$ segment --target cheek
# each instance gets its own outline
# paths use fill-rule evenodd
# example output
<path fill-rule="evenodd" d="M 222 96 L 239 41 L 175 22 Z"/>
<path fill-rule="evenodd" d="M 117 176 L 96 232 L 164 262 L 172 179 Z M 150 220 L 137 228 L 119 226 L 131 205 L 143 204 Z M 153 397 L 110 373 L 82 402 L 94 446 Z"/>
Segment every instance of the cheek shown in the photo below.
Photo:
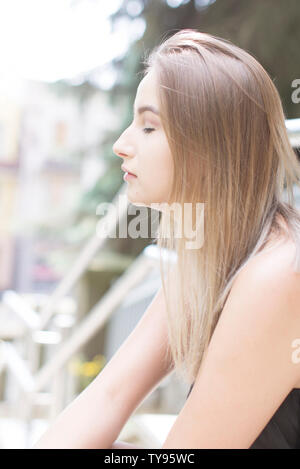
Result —
<path fill-rule="evenodd" d="M 155 180 L 168 179 L 173 176 L 173 162 L 171 154 L 168 148 L 164 146 L 160 145 L 153 145 L 148 153 L 147 159 L 142 163 L 142 173 L 144 171 L 145 176 L 151 175 L 155 175 Z"/>
<path fill-rule="evenodd" d="M 167 195 L 170 191 L 173 179 L 174 170 L 172 157 L 167 148 L 165 152 L 154 153 L 155 149 L 153 149 L 153 157 L 150 165 L 148 160 L 143 173 L 143 180 L 147 188 L 152 194 L 155 193 L 162 201 L 166 201 Z"/>
<path fill-rule="evenodd" d="M 174 173 L 174 164 L 173 160 L 169 147 L 166 147 L 161 159 L 160 160 L 161 174 L 165 179 L 167 181 L 172 182 Z"/>

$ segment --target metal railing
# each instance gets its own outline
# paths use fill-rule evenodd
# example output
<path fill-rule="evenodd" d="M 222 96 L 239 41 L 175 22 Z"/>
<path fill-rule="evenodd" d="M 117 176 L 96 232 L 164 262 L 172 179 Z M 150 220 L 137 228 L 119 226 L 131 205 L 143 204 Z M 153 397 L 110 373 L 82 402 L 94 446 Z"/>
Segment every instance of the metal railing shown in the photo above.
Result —
<path fill-rule="evenodd" d="M 27 361 L 21 358 L 12 344 L 3 342 L 1 351 L 2 361 L 2 370 L 6 367 L 13 375 L 22 390 L 30 396 L 32 401 L 35 395 L 43 390 L 48 383 L 57 375 L 70 358 L 100 330 L 116 309 L 120 305 L 127 293 L 139 283 L 140 283 L 153 267 L 157 266 L 157 260 L 152 256 L 146 248 L 122 275 L 115 281 L 111 287 L 89 313 L 77 326 L 71 335 L 64 341 L 56 352 L 44 366 L 33 373 L 30 366 Z M 61 401 L 59 388 L 56 381 L 56 392 L 52 400 L 52 406 L 51 417 L 54 418 L 62 409 L 63 405 Z M 38 350 L 35 350 L 35 355 L 38 356 Z M 32 339 L 34 344 L 34 335 Z"/>

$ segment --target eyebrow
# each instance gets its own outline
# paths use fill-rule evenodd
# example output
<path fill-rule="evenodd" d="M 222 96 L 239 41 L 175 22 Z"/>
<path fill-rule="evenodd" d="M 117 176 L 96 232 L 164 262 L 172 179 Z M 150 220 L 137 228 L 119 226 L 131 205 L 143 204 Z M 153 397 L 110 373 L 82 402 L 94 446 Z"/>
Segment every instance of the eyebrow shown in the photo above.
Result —
<path fill-rule="evenodd" d="M 159 115 L 160 114 L 158 110 L 155 107 L 148 105 L 144 106 L 142 106 L 138 108 L 138 113 L 139 115 L 146 111 L 150 111 L 157 115 Z"/>

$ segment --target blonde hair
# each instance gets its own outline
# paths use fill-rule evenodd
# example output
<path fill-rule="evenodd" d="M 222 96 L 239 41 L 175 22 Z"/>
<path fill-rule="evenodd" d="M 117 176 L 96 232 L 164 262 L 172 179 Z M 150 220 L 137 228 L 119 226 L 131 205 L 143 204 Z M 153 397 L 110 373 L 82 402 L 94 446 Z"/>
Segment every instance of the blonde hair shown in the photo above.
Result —
<path fill-rule="evenodd" d="M 161 117 L 174 161 L 175 173 L 170 199 L 182 205 L 186 202 L 204 204 L 204 220 L 195 229 L 204 231 L 204 243 L 199 249 L 186 249 L 186 236 L 176 238 L 174 234 L 176 220 L 166 212 L 162 212 L 156 240 L 158 246 L 176 252 L 177 261 L 168 279 L 168 292 L 166 288 L 161 257 L 161 275 L 167 305 L 169 344 L 175 370 L 185 381 L 194 382 L 203 357 L 236 276 L 250 259 L 265 247 L 271 233 L 279 239 L 289 234 L 295 243 L 296 251 L 294 270 L 300 272 L 300 215 L 295 207 L 293 184 L 300 184 L 300 164 L 289 141 L 285 125 L 285 118 L 279 94 L 267 72 L 252 55 L 224 39 L 192 29 L 185 29 L 176 33 L 154 48 L 144 62 L 146 73 L 154 69 L 156 74 Z M 289 232 L 285 234 L 278 222 L 278 216 L 286 221 Z M 284 189 L 288 196 L 288 201 L 284 201 Z"/>

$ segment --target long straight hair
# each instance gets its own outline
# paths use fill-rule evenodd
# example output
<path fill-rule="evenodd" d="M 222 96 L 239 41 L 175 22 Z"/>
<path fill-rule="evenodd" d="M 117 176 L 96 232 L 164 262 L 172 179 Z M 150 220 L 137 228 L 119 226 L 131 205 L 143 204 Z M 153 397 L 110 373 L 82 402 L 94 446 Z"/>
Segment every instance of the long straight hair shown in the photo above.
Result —
<path fill-rule="evenodd" d="M 169 272 L 168 283 L 164 277 L 164 268 L 161 255 L 161 276 L 167 307 L 169 344 L 175 371 L 185 380 L 190 383 L 195 380 L 198 370 L 235 278 L 248 261 L 264 249 L 271 233 L 280 241 L 291 235 L 296 247 L 293 269 L 300 273 L 300 215 L 295 206 L 293 190 L 294 183 L 300 185 L 300 164 L 289 141 L 285 125 L 285 117 L 279 94 L 269 75 L 253 56 L 227 40 L 191 29 L 185 29 L 176 33 L 154 48 L 144 60 L 144 75 L 153 69 L 156 73 L 161 117 L 174 162 L 175 174 L 169 201 L 183 207 L 186 202 L 192 204 L 194 214 L 197 203 L 204 204 L 204 216 L 192 225 L 196 232 L 205 238 L 200 248 L 187 249 L 187 236 L 176 236 L 176 225 L 178 219 L 171 210 L 162 211 L 156 239 L 158 246 L 176 253 L 177 261 Z M 288 233 L 284 231 L 279 222 L 280 217 L 287 223 Z"/>

